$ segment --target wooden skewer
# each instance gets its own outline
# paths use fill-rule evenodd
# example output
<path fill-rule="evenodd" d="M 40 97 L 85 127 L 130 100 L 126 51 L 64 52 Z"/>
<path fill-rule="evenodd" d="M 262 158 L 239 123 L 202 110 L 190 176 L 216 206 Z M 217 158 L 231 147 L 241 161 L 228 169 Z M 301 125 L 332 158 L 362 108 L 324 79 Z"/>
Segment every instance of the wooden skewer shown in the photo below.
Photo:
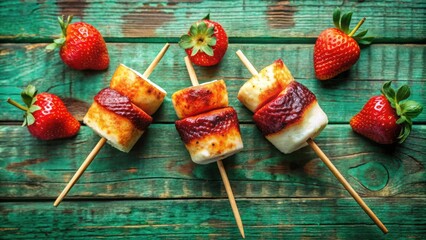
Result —
<path fill-rule="evenodd" d="M 104 145 L 106 143 L 107 139 L 103 138 L 102 137 L 84 161 L 80 167 L 63 190 L 54 203 L 54 206 L 57 207 L 61 202 L 66 195 L 78 180 L 82 175 L 87 168 Z"/>
<path fill-rule="evenodd" d="M 318 146 L 311 138 L 306 141 L 330 170 L 333 174 L 345 188 L 367 214 L 375 223 L 382 231 L 384 234 L 388 233 L 388 229 L 386 227 L 374 213 L 363 200 L 358 194 L 351 186 L 330 160 Z"/>
<path fill-rule="evenodd" d="M 240 232 L 243 238 L 245 238 L 244 230 L 242 222 L 236 202 L 234 196 L 228 177 L 222 161 L 223 160 L 218 160 L 217 163 L 218 168 L 227 193 L 228 197 L 234 216 L 235 219 Z M 195 86 L 199 85 L 198 80 L 191 62 L 190 61 L 188 57 L 185 57 L 184 59 L 191 81 L 192 85 Z"/>
<path fill-rule="evenodd" d="M 385 226 L 380 220 L 368 206 L 358 194 L 351 186 L 349 183 L 338 170 L 330 160 L 323 152 L 311 138 L 306 141 L 310 146 L 330 170 L 333 174 L 345 188 L 366 213 L 382 231 L 384 234 L 388 233 L 388 229 Z M 257 75 L 258 73 L 254 67 L 241 51 L 239 49 L 236 53 L 245 66 L 246 66 L 252 75 Z"/>
<path fill-rule="evenodd" d="M 143 77 L 144 75 L 147 79 L 150 76 L 153 71 L 164 55 L 170 46 L 169 42 L 168 44 L 167 42 L 162 49 L 160 51 L 152 62 L 143 74 Z"/>
<path fill-rule="evenodd" d="M 63 199 L 67 194 L 82 175 L 87 168 L 89 166 L 100 150 L 104 145 L 106 142 L 108 140 L 102 137 L 84 161 L 80 167 L 68 183 L 59 196 L 58 196 L 53 205 L 56 207 L 60 204 Z M 146 70 L 143 75 L 144 77 L 148 78 L 149 76 L 162 58 L 167 50 L 169 48 L 170 44 L 166 43 L 162 50 L 158 53 L 156 57 Z"/>
<path fill-rule="evenodd" d="M 237 55 L 249 71 L 253 76 L 258 75 L 258 71 L 255 68 L 247 58 L 242 52 L 243 51 L 239 50 L 236 53 Z"/>

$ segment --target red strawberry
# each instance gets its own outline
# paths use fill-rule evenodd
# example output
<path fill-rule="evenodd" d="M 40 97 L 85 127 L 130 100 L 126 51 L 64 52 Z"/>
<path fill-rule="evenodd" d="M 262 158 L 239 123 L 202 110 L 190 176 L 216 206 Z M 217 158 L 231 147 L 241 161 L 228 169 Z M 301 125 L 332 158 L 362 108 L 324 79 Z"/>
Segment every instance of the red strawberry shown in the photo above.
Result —
<path fill-rule="evenodd" d="M 358 44 L 370 44 L 374 37 L 364 37 L 368 30 L 366 30 L 354 36 L 353 36 L 366 19 L 364 17 L 351 32 L 349 28 L 352 15 L 352 12 L 341 15 L 340 9 L 337 8 L 334 12 L 333 17 L 335 28 L 329 28 L 320 33 L 314 47 L 314 66 L 316 77 L 320 80 L 328 80 L 349 69 L 356 63 L 360 56 L 360 48 Z"/>
<path fill-rule="evenodd" d="M 62 37 L 54 40 L 54 43 L 48 45 L 46 49 L 52 50 L 60 46 L 60 55 L 63 62 L 73 69 L 82 70 L 90 69 L 93 70 L 103 70 L 108 68 L 109 64 L 109 57 L 107 48 L 104 39 L 98 30 L 91 25 L 83 22 L 79 22 L 70 24 L 72 17 L 70 15 L 65 23 L 63 17 L 57 17 L 62 30 Z"/>
<path fill-rule="evenodd" d="M 354 131 L 380 144 L 391 144 L 399 140 L 400 144 L 409 136 L 412 126 L 412 119 L 418 116 L 422 112 L 423 108 L 420 104 L 411 100 L 402 101 L 409 97 L 410 91 L 408 85 L 403 85 L 396 91 L 390 86 L 391 82 L 389 81 L 384 84 L 382 88 L 382 95 L 372 97 L 365 105 L 360 112 L 351 119 L 350 124 Z"/>
<path fill-rule="evenodd" d="M 228 38 L 226 33 L 222 26 L 219 23 L 209 20 L 209 13 L 205 18 L 191 25 L 189 32 L 185 35 L 182 35 L 179 42 L 180 47 L 184 48 L 192 63 L 201 66 L 212 66 L 218 64 L 224 56 L 226 51 L 228 47 Z"/>
<path fill-rule="evenodd" d="M 29 85 L 21 94 L 23 101 L 28 106 L 23 106 L 9 98 L 7 101 L 11 104 L 25 111 L 23 126 L 27 126 L 30 133 L 35 137 L 42 140 L 48 140 L 71 137 L 77 134 L 80 128 L 80 124 L 67 110 L 64 104 L 58 96 L 48 93 L 42 93 L 38 94 L 35 86 Z"/>

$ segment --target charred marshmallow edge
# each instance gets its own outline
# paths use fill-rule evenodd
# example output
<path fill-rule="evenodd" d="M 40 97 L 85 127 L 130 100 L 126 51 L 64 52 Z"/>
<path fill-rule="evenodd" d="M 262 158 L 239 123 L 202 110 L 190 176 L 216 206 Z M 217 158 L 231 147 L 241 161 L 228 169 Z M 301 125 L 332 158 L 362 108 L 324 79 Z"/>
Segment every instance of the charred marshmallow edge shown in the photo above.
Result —
<path fill-rule="evenodd" d="M 295 151 L 307 145 L 307 139 L 315 137 L 323 130 L 328 123 L 327 116 L 318 104 L 316 97 L 310 90 L 300 83 L 293 81 L 279 95 L 256 112 L 253 117 L 256 124 L 266 138 L 278 149 L 282 152 L 287 154 Z"/>
<path fill-rule="evenodd" d="M 272 64 L 266 67 L 259 72 L 259 74 L 254 76 L 246 82 L 244 84 L 240 89 L 237 96 L 240 102 L 247 107 L 250 111 L 255 112 L 268 102 L 277 96 L 290 82 L 294 81 L 293 77 L 288 69 L 281 59 L 278 59 Z"/>
<path fill-rule="evenodd" d="M 172 102 L 177 115 L 179 119 L 195 115 L 212 110 L 228 106 L 228 96 L 225 82 L 222 80 L 216 80 L 208 82 L 199 85 L 190 87 L 180 90 L 176 92 L 172 95 Z"/>
<path fill-rule="evenodd" d="M 120 93 L 130 98 L 131 102 L 150 115 L 153 115 L 161 105 L 166 95 L 166 91 L 148 79 L 138 72 L 128 67 L 121 63 L 117 68 L 111 80 L 110 84 L 110 88 L 115 90 Z"/>
<path fill-rule="evenodd" d="M 243 147 L 237 115 L 236 111 L 231 107 L 224 108 L 218 109 L 175 121 L 175 126 L 191 157 L 192 161 L 198 164 L 206 164 L 220 160 L 239 152 Z"/>
<path fill-rule="evenodd" d="M 84 117 L 83 122 L 90 127 L 99 135 L 107 139 L 109 144 L 121 151 L 125 152 L 129 152 L 153 120 L 149 115 L 132 103 L 129 98 L 110 88 L 105 88 L 96 95 L 93 103 Z"/>

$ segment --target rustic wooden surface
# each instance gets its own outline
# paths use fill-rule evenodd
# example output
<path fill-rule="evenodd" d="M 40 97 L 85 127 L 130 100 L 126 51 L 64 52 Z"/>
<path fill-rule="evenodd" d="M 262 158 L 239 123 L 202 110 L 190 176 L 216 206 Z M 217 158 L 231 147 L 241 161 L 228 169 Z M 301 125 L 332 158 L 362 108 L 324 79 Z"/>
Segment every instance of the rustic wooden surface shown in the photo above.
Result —
<path fill-rule="evenodd" d="M 52 238 L 233 239 L 240 238 L 216 164 L 198 165 L 192 163 L 174 127 L 175 116 L 170 97 L 174 91 L 190 85 L 183 58 L 186 54 L 177 45 L 178 37 L 186 32 L 192 22 L 201 18 L 210 10 L 212 19 L 222 23 L 230 38 L 229 49 L 220 65 L 209 68 L 195 67 L 200 82 L 215 79 L 224 79 L 228 87 L 230 103 L 238 112 L 245 149 L 224 161 L 241 214 L 247 239 L 424 239 L 426 235 L 426 111 L 415 119 L 412 134 L 404 144 L 392 146 L 378 145 L 354 133 L 347 122 L 358 112 L 370 96 L 378 94 L 383 81 L 394 80 L 395 85 L 406 83 L 412 88 L 412 98 L 426 105 L 426 46 L 426 2 L 421 0 L 388 1 L 205 1 L 64 1 L 0 1 L 0 189 L 0 239 Z M 83 125 L 77 137 L 56 141 L 37 141 L 20 125 L 22 113 L 5 102 L 8 96 L 19 101 L 21 88 L 31 83 L 63 98 L 72 113 L 81 121 L 97 92 L 108 85 L 115 68 L 121 63 L 143 72 L 166 42 L 172 46 L 149 78 L 169 92 L 162 106 L 154 116 L 154 122 L 129 154 L 121 153 L 107 144 L 58 208 L 52 206 L 53 202 L 99 138 L 90 128 Z M 251 113 L 235 99 L 238 89 L 251 76 L 234 53 L 240 48 L 259 70 L 281 57 L 295 77 L 315 93 L 331 122 L 315 141 L 389 229 L 387 236 L 379 230 L 322 163 L 311 149 L 305 148 L 288 155 L 282 154 L 263 138 L 252 122 Z M 359 61 L 351 70 L 325 83 L 315 79 L 312 63 L 313 45 L 320 31 L 332 25 L 331 13 L 336 6 L 355 11 L 353 22 L 366 15 L 367 20 L 362 28 L 368 28 L 377 38 L 374 44 L 362 49 Z M 56 52 L 48 52 L 43 49 L 59 32 L 56 17 L 62 14 L 75 14 L 75 21 L 82 20 L 93 24 L 105 37 L 111 60 L 109 69 L 104 71 L 76 71 L 64 66 Z"/>

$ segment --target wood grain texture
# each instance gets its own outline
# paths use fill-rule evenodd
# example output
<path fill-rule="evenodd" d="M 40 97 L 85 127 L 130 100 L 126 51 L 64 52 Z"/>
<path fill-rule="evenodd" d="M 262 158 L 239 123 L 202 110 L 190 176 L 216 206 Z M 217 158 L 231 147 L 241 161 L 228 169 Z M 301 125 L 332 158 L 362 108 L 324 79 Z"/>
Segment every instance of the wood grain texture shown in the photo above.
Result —
<path fill-rule="evenodd" d="M 159 238 L 188 239 L 240 239 L 227 199 L 185 200 L 176 200 L 144 200 L 122 201 L 88 201 L 64 202 L 59 208 L 52 208 L 49 202 L 16 202 L 0 203 L 2 217 L 0 230 L 0 234 L 5 238 L 23 239 L 34 238 L 110 238 L 118 239 L 133 238 L 155 239 Z M 373 224 L 352 199 L 306 198 L 294 198 L 290 197 L 281 199 L 237 199 L 245 226 L 246 234 L 248 239 L 391 239 L 422 239 L 426 231 L 426 219 L 420 215 L 413 215 L 413 212 L 421 212 L 426 206 L 424 198 L 367 198 L 366 202 L 384 219 L 390 231 L 387 235 L 383 235 Z"/>
<path fill-rule="evenodd" d="M 208 68 L 194 67 L 200 82 L 224 78 L 228 88 L 230 104 L 238 113 L 244 145 L 243 151 L 225 160 L 224 164 L 239 207 L 247 239 L 423 239 L 426 235 L 426 110 L 416 119 L 411 136 L 403 145 L 385 146 L 376 144 L 353 132 L 348 123 L 371 96 L 379 94 L 380 87 L 386 81 L 393 80 L 395 85 L 408 84 L 412 90 L 412 98 L 426 106 L 426 2 L 422 0 L 382 1 L 327 1 L 249 0 L 229 1 L 211 0 L 179 1 L 175 0 L 141 1 L 108 0 L 104 1 L 47 0 L 43 1 L 0 1 L 0 144 L 0 239 L 76 239 L 80 238 L 141 239 L 240 239 L 239 234 L 216 164 L 197 165 L 192 162 L 174 127 L 175 115 L 170 99 L 173 92 L 190 85 L 183 59 L 186 53 L 176 45 L 180 36 L 188 31 L 189 25 L 210 12 L 212 19 L 222 23 L 228 34 L 231 44 L 220 65 Z M 9 97 L 19 101 L 21 89 L 30 83 L 45 91 L 59 95 L 77 118 L 82 119 L 97 92 L 107 86 L 118 64 L 122 63 L 141 72 L 145 70 L 167 41 L 173 44 L 150 78 L 169 92 L 161 108 L 154 116 L 154 122 L 129 154 L 120 152 L 106 144 L 58 209 L 52 206 L 55 199 L 99 139 L 90 128 L 83 126 L 75 138 L 52 141 L 38 141 L 19 125 L 23 113 L 4 102 Z M 251 76 L 235 54 L 240 48 L 258 70 L 281 57 L 297 79 L 315 93 L 321 106 L 328 115 L 330 123 L 315 141 L 390 231 L 386 236 L 382 234 L 311 149 L 307 148 L 285 155 L 276 150 L 260 133 L 253 123 L 252 114 L 239 103 L 236 97 L 240 86 Z M 352 26 L 364 15 L 367 19 L 361 30 L 366 29 L 377 38 L 373 45 L 362 48 L 360 59 L 350 70 L 331 81 L 321 82 L 315 79 L 312 59 L 314 42 L 321 30 L 333 26 L 331 15 L 336 6 L 354 11 Z M 111 60 L 109 69 L 102 71 L 76 71 L 64 66 L 57 52 L 47 52 L 44 48 L 61 32 L 55 18 L 63 14 L 74 14 L 74 22 L 82 20 L 94 25 L 105 37 Z"/>
<path fill-rule="evenodd" d="M 106 145 L 68 195 L 67 199 L 76 198 L 215 198 L 226 196 L 216 164 L 198 165 L 193 163 L 172 124 L 153 124 L 128 155 Z M 352 132 L 348 125 L 329 125 L 316 140 L 318 144 L 353 187 L 363 197 L 426 197 L 426 176 L 424 166 L 426 164 L 425 145 L 426 126 L 414 126 L 412 134 L 403 145 L 387 147 L 375 144 Z M 245 150 L 223 161 L 236 198 L 247 197 L 345 197 L 349 195 L 310 148 L 304 148 L 294 153 L 286 155 L 282 154 L 263 138 L 255 126 L 251 124 L 243 124 L 241 128 Z M 23 198 L 38 199 L 53 199 L 57 196 L 99 139 L 89 127 L 82 127 L 77 137 L 67 140 L 40 142 L 31 137 L 26 129 L 18 126 L 0 126 L 1 151 L 0 172 L 0 198 L 7 199 Z"/>
<path fill-rule="evenodd" d="M 231 44 L 221 64 L 212 68 L 194 67 L 200 82 L 215 79 L 224 79 L 227 85 L 230 103 L 237 111 L 240 122 L 252 122 L 252 114 L 236 98 L 240 86 L 252 76 L 234 53 L 240 48 L 258 70 L 269 65 L 278 58 L 282 58 L 296 79 L 308 87 L 317 97 L 320 105 L 327 114 L 331 123 L 346 123 L 358 112 L 371 96 L 380 94 L 381 85 L 386 81 L 395 80 L 394 87 L 406 83 L 412 88 L 412 98 L 426 105 L 426 88 L 417 86 L 426 85 L 426 47 L 422 45 L 379 44 L 363 49 L 358 63 L 349 71 L 330 81 L 322 82 L 315 79 L 313 67 L 313 44 Z M 153 44 L 141 43 L 130 44 L 110 43 L 108 47 L 111 58 L 110 68 L 105 71 L 78 71 L 70 69 L 62 63 L 57 52 L 46 52 L 44 48 L 47 44 L 0 44 L 0 84 L 0 99 L 4 99 L 0 104 L 0 121 L 20 121 L 22 116 L 21 111 L 5 103 L 7 96 L 19 101 L 22 88 L 30 83 L 37 86 L 42 91 L 48 91 L 64 98 L 72 113 L 81 120 L 93 100 L 93 96 L 103 88 L 109 86 L 109 82 L 117 66 L 122 63 L 141 72 L 145 70 L 163 46 L 163 43 Z M 189 78 L 183 59 L 186 53 L 174 43 L 149 78 L 164 88 L 168 93 L 162 106 L 154 117 L 154 122 L 169 123 L 177 119 L 171 103 L 171 96 L 175 91 L 190 86 Z M 417 122 L 426 122 L 426 111 L 413 120 Z M 18 61 L 21 64 L 10 64 Z"/>
<path fill-rule="evenodd" d="M 422 0 L 386 1 L 359 1 L 355 2 L 341 1 L 288 1 L 284 0 L 270 1 L 243 0 L 237 1 L 101 1 L 97 2 L 85 1 L 50 1 L 26 2 L 4 1 L 0 2 L 0 17 L 3 23 L 0 29 L 0 41 L 38 42 L 47 41 L 60 33 L 56 20 L 56 16 L 72 14 L 76 16 L 74 21 L 84 21 L 96 26 L 108 41 L 158 41 L 158 39 L 168 39 L 176 42 L 180 36 L 188 31 L 190 24 L 204 17 L 210 11 L 211 17 L 223 25 L 232 41 L 272 42 L 285 41 L 314 42 L 319 33 L 325 28 L 333 27 L 332 12 L 337 7 L 341 7 L 344 11 L 354 10 L 352 27 L 363 17 L 368 17 L 362 29 L 369 29 L 379 42 L 421 42 L 425 40 L 426 32 L 425 28 L 426 8 L 426 3 Z"/>

